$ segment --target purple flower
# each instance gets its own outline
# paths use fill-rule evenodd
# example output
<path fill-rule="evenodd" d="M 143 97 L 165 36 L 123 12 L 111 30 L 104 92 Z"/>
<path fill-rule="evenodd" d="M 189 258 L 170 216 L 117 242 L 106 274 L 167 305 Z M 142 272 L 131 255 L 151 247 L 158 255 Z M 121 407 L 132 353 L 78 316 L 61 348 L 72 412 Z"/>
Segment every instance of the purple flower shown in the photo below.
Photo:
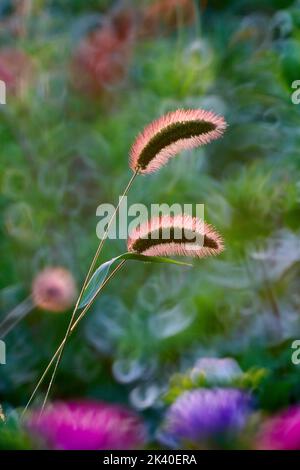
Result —
<path fill-rule="evenodd" d="M 262 428 L 261 432 L 258 439 L 257 448 L 267 450 L 300 450 L 300 406 L 295 406 L 288 409 L 267 421 Z"/>
<path fill-rule="evenodd" d="M 168 411 L 163 429 L 163 438 L 164 442 L 173 440 L 174 442 L 183 441 L 197 443 L 211 439 L 226 434 L 233 434 L 242 429 L 246 422 L 251 410 L 251 399 L 250 395 L 240 390 L 227 388 L 228 389 L 215 388 L 217 389 L 207 389 L 203 388 L 183 393 L 171 406 Z"/>
<path fill-rule="evenodd" d="M 101 402 L 81 400 L 83 401 L 57 402 L 51 405 L 45 410 L 40 417 L 39 410 L 32 413 L 26 423 L 26 426 L 32 436 L 42 442 L 47 448 L 59 450 L 125 450 L 136 449 L 142 447 L 146 439 L 145 427 L 137 415 L 121 406 L 109 404 Z"/>

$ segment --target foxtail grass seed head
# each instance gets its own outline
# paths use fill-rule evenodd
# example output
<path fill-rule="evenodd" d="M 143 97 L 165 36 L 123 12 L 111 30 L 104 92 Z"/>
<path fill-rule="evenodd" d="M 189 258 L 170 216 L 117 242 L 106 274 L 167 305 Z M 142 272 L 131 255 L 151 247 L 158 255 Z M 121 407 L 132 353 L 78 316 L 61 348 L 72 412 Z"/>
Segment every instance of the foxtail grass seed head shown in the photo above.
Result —
<path fill-rule="evenodd" d="M 47 268 L 37 275 L 32 286 L 32 295 L 34 304 L 41 309 L 56 312 L 61 312 L 66 310 L 72 306 L 76 299 L 77 291 L 74 279 L 70 272 L 63 268 L 59 267 L 55 268 Z"/>
<path fill-rule="evenodd" d="M 132 231 L 128 239 L 128 251 L 134 252 L 148 256 L 188 256 L 202 258 L 213 255 L 217 255 L 223 251 L 224 247 L 222 238 L 214 228 L 201 220 L 187 215 L 179 215 L 177 216 L 164 216 L 153 218 L 142 224 Z"/>
<path fill-rule="evenodd" d="M 171 112 L 150 123 L 139 135 L 132 146 L 130 154 L 130 166 L 133 171 L 138 171 L 139 173 L 146 174 L 154 172 L 167 163 L 170 158 L 176 156 L 181 150 L 189 150 L 207 144 L 221 136 L 226 128 L 226 123 L 223 117 L 217 115 L 212 112 L 200 109 L 190 110 L 184 110 L 180 109 L 174 112 Z"/>

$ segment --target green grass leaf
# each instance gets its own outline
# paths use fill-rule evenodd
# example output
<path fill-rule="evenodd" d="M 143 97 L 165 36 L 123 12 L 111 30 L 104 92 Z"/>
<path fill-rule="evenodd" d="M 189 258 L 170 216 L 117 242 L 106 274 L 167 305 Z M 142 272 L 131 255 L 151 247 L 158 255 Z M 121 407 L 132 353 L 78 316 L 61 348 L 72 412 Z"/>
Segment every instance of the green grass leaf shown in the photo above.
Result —
<path fill-rule="evenodd" d="M 161 263 L 172 264 L 182 266 L 187 266 L 191 268 L 192 264 L 187 263 L 164 257 L 147 256 L 135 253 L 130 253 L 128 252 L 111 259 L 98 267 L 92 276 L 86 287 L 79 305 L 79 309 L 85 307 L 93 298 L 95 294 L 103 284 L 107 278 L 112 265 L 119 261 L 126 260 L 140 261 L 150 263 Z"/>

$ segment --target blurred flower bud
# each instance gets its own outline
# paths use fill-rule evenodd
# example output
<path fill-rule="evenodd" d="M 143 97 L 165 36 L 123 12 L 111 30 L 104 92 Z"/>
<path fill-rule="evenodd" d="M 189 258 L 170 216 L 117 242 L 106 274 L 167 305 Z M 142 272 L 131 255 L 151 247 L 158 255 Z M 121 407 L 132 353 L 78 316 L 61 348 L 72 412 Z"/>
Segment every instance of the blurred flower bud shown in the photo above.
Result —
<path fill-rule="evenodd" d="M 71 307 L 76 298 L 77 291 L 74 279 L 70 272 L 63 268 L 46 268 L 45 270 L 38 274 L 33 283 L 32 290 L 33 301 L 36 306 L 44 310 L 48 310 L 54 312 L 61 312 Z"/>
<path fill-rule="evenodd" d="M 143 14 L 142 26 L 139 33 L 143 36 L 154 36 L 160 31 L 165 31 L 170 32 L 180 25 L 188 25 L 195 21 L 196 15 L 196 10 L 194 2 L 190 0 L 155 0 L 145 7 Z"/>
<path fill-rule="evenodd" d="M 80 43 L 74 54 L 71 66 L 72 83 L 74 88 L 91 97 L 101 97 L 122 82 L 126 76 L 132 50 L 133 38 L 133 22 L 130 11 L 126 12 L 121 12 L 100 28 L 93 31 L 85 38 Z"/>
<path fill-rule="evenodd" d="M 33 78 L 33 74 L 34 68 L 32 59 L 27 54 L 21 50 L 10 48 L 2 48 L 0 51 L 0 79 L 5 82 L 8 92 L 15 96 L 19 97 L 23 96 Z"/>

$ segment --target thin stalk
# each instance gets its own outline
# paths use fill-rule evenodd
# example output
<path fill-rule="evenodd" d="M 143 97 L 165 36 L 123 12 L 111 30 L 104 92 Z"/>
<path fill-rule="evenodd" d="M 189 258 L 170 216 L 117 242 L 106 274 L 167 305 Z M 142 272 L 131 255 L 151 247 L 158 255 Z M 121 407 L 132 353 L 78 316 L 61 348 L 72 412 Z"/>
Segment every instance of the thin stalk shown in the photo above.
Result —
<path fill-rule="evenodd" d="M 42 411 L 45 406 L 49 396 L 57 371 L 57 370 L 62 358 L 66 342 L 70 333 L 71 327 L 74 320 L 80 302 L 84 291 L 86 287 L 101 252 L 104 244 L 109 232 L 110 227 L 124 199 L 131 187 L 135 179 L 138 174 L 138 169 L 133 174 L 128 183 L 119 201 L 117 206 L 108 223 L 107 227 L 103 236 L 99 244 L 89 269 L 78 298 L 70 319 L 64 338 L 65 340 L 64 344 L 59 353 L 48 387 L 42 407 Z"/>
<path fill-rule="evenodd" d="M 263 260 L 261 260 L 261 263 L 263 272 L 265 287 L 265 291 L 271 307 L 272 312 L 275 318 L 277 318 L 277 320 L 280 324 L 280 310 L 274 293 L 268 279 L 267 272 L 265 264 Z"/>
<path fill-rule="evenodd" d="M 80 314 L 70 329 L 70 334 L 73 332 L 85 315 L 94 301 L 97 296 L 100 292 L 117 273 L 123 266 L 127 260 L 122 260 L 119 264 L 101 285 L 95 293 L 93 297 Z M 43 382 L 47 374 L 55 360 L 58 355 L 65 344 L 67 339 L 65 337 L 55 352 L 47 366 L 39 380 L 26 405 L 21 415 L 24 416 L 36 394 L 39 388 Z"/>
<path fill-rule="evenodd" d="M 21 320 L 28 314 L 32 311 L 33 305 L 31 296 L 28 297 L 18 305 L 10 312 L 5 317 L 0 324 L 0 339 L 3 339 Z"/>

